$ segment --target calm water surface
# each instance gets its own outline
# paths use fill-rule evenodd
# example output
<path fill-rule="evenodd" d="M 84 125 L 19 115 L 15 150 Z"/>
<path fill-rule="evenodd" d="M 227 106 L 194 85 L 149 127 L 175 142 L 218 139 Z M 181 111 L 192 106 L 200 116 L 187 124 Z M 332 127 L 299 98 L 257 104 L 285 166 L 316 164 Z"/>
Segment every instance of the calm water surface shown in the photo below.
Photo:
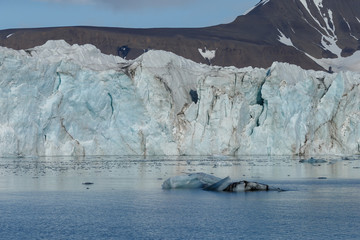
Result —
<path fill-rule="evenodd" d="M 360 156 L 338 157 L 322 157 L 326 163 L 300 163 L 298 158 L 288 157 L 245 157 L 235 158 L 213 157 L 180 157 L 145 158 L 109 156 L 103 157 L 70 158 L 64 157 L 40 158 L 0 158 L 0 239 L 360 239 Z M 268 184 L 288 190 L 283 192 L 218 193 L 199 190 L 161 190 L 161 183 L 169 177 L 190 172 L 204 172 L 220 177 L 230 176 L 234 180 L 252 180 Z M 90 181 L 93 185 L 83 185 Z"/>

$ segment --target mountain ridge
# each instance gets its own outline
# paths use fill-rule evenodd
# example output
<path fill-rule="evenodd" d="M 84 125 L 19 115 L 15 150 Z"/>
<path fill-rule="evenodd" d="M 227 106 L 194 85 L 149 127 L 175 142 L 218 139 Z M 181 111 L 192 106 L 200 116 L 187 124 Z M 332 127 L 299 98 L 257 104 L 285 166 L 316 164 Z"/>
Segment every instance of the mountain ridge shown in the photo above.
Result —
<path fill-rule="evenodd" d="M 205 63 L 222 66 L 229 66 L 244 67 L 249 66 L 267 68 L 275 61 L 286 62 L 300 66 L 305 69 L 326 70 L 332 65 L 337 70 L 347 70 L 346 65 L 339 60 L 353 56 L 360 48 L 360 2 L 355 0 L 344 1 L 330 0 L 267 0 L 260 2 L 250 11 L 246 14 L 238 17 L 231 23 L 201 28 L 163 28 L 139 29 L 81 26 L 73 27 L 57 27 L 30 29 L 10 29 L 0 31 L 0 46 L 16 49 L 26 49 L 45 44 L 49 40 L 56 40 L 63 39 L 70 44 L 93 44 L 105 54 L 117 55 L 129 59 L 134 59 L 149 49 L 163 50 L 168 51 L 200 63 Z M 360 59 L 356 58 L 350 60 L 350 65 L 356 64 L 355 70 Z M 209 50 L 215 51 L 211 59 L 206 57 Z"/>

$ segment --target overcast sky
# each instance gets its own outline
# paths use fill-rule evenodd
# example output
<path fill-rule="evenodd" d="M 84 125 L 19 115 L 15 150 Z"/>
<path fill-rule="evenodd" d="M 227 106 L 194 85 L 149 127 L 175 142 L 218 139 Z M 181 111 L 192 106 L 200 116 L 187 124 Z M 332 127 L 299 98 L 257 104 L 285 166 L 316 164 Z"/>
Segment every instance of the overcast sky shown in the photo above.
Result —
<path fill-rule="evenodd" d="M 0 29 L 17 28 L 49 27 L 56 26 L 77 26 L 81 25 L 96 26 L 122 27 L 139 28 L 166 27 L 201 27 L 214 25 L 231 22 L 238 16 L 241 15 L 260 1 L 258 0 L 0 0 Z"/>

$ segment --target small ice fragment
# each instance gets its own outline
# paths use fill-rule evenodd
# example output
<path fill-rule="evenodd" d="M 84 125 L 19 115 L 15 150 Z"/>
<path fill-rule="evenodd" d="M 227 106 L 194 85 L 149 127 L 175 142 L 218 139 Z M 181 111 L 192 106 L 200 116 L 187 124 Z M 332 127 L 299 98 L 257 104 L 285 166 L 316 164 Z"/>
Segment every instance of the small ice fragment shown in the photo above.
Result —
<path fill-rule="evenodd" d="M 303 163 L 308 163 L 313 164 L 322 163 L 326 163 L 327 161 L 323 159 L 316 159 L 312 157 L 311 158 L 306 160 L 304 159 L 303 159 L 298 162 Z"/>
<path fill-rule="evenodd" d="M 81 184 L 85 185 L 93 185 L 95 183 L 91 182 L 85 182 Z"/>

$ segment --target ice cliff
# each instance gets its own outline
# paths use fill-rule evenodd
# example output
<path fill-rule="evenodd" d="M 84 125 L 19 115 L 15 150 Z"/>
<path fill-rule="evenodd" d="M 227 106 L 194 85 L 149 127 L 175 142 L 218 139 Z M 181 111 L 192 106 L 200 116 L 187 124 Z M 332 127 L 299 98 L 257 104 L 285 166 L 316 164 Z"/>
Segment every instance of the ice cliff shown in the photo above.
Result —
<path fill-rule="evenodd" d="M 201 65 L 168 52 L 160 51 L 149 51 L 133 61 L 126 61 L 118 57 L 104 55 L 92 45 L 69 45 L 63 41 L 50 41 L 43 45 L 23 52 L 0 47 L 0 156 L 59 155 L 201 155 L 286 154 L 358 154 L 360 150 L 360 74 L 349 72 L 330 74 L 324 72 L 306 71 L 296 66 L 283 63 L 274 63 L 270 69 L 247 68 L 241 69 L 230 67 L 224 68 Z"/>

